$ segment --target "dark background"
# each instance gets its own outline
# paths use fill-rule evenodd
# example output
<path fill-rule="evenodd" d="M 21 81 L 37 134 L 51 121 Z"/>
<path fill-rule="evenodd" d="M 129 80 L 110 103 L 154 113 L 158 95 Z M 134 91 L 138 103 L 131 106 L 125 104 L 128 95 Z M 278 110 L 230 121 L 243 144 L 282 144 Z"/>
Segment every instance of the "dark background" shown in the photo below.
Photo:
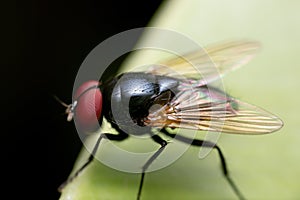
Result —
<path fill-rule="evenodd" d="M 3 168 L 1 181 L 5 186 L 4 192 L 14 199 L 18 196 L 34 199 L 59 199 L 57 188 L 68 176 L 82 145 L 76 132 L 74 124 L 66 122 L 66 116 L 62 115 L 64 108 L 53 99 L 52 94 L 56 95 L 66 102 L 70 103 L 74 80 L 81 63 L 89 52 L 102 41 L 115 34 L 129 29 L 146 26 L 148 21 L 160 4 L 160 1 L 97 1 L 93 0 L 69 1 L 37 1 L 12 1 L 3 7 L 3 21 L 1 30 L 2 60 L 1 72 L 2 110 L 1 114 L 2 134 L 1 146 L 3 149 L 1 163 Z"/>

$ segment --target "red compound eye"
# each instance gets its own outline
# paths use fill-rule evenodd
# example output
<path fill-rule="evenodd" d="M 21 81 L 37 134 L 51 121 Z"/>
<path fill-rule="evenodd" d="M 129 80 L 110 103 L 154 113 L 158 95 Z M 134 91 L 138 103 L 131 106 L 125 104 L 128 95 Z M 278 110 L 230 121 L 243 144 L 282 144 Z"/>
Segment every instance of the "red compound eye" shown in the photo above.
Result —
<path fill-rule="evenodd" d="M 82 84 L 77 90 L 74 97 L 74 103 L 76 104 L 74 112 L 75 114 L 75 118 L 77 125 L 79 125 L 80 129 L 90 132 L 96 131 L 99 127 L 99 123 L 98 121 L 101 116 L 102 106 L 102 94 L 98 86 L 99 86 L 99 82 L 97 81 L 92 80 Z"/>

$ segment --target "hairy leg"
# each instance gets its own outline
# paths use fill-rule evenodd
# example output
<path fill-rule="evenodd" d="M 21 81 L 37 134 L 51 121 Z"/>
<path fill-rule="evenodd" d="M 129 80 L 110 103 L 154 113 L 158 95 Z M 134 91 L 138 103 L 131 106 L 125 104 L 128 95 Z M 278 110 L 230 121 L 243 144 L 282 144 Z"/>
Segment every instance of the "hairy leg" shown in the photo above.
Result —
<path fill-rule="evenodd" d="M 204 147 L 213 148 L 217 150 L 219 156 L 221 161 L 221 165 L 223 174 L 231 187 L 240 200 L 245 199 L 244 197 L 236 185 L 230 177 L 228 171 L 226 163 L 225 158 L 220 148 L 215 144 L 211 142 L 203 140 L 193 139 L 182 136 L 169 133 L 166 129 L 162 129 L 161 132 L 170 137 L 174 138 L 178 140 L 194 146 L 200 146 Z"/>

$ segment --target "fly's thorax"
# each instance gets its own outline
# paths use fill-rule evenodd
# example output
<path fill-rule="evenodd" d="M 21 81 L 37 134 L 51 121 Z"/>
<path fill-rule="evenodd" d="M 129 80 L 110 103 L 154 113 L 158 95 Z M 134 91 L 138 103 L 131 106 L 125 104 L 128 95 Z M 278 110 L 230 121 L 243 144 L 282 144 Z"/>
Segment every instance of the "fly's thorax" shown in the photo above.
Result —
<path fill-rule="evenodd" d="M 164 76 L 157 76 L 152 74 L 142 73 L 127 73 L 121 75 L 104 85 L 104 100 L 105 104 L 104 113 L 109 122 L 116 124 L 124 131 L 129 134 L 138 135 L 142 135 L 149 132 L 151 127 L 149 127 L 145 120 L 149 114 L 153 111 L 154 105 L 158 104 L 160 107 L 168 103 L 175 94 L 171 90 L 176 90 L 178 83 L 177 79 Z"/>

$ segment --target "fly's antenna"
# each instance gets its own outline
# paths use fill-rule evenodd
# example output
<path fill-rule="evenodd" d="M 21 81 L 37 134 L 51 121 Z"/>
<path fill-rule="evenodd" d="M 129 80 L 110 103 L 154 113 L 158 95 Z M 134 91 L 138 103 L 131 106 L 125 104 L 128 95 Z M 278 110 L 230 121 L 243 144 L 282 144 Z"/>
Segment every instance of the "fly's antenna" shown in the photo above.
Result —
<path fill-rule="evenodd" d="M 55 95 L 53 95 L 53 98 L 63 106 L 67 108 L 70 106 L 71 105 L 69 105 L 64 102 L 59 98 Z"/>
<path fill-rule="evenodd" d="M 59 102 L 62 106 L 66 107 L 65 114 L 69 115 L 67 117 L 67 121 L 71 121 L 73 118 L 74 114 L 73 110 L 76 105 L 74 104 L 67 104 L 64 102 L 59 98 L 55 95 L 53 95 L 54 99 Z"/>

